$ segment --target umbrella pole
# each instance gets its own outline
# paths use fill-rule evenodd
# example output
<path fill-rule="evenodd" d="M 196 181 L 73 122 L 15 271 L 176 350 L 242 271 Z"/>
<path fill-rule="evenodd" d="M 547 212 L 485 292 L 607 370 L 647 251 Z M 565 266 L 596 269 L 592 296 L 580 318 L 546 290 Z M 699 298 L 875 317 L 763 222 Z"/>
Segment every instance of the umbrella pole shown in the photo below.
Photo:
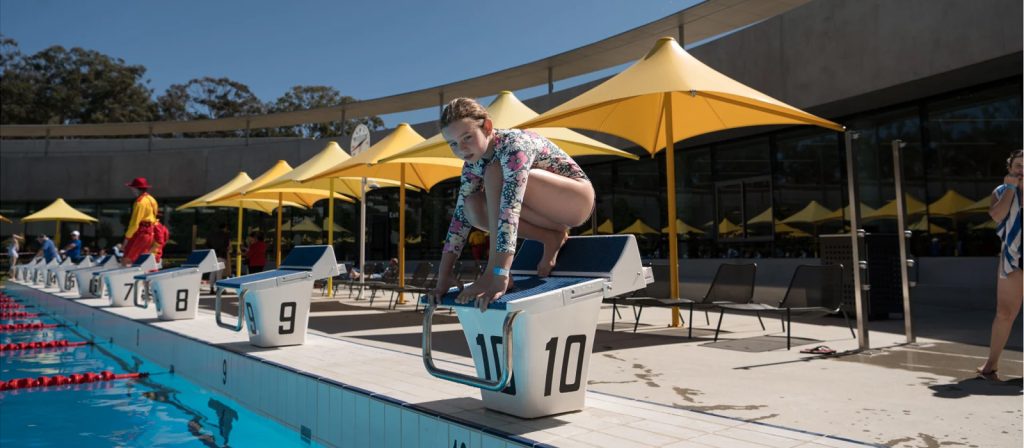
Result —
<path fill-rule="evenodd" d="M 405 212 L 406 190 L 405 186 L 406 172 L 406 163 L 401 163 L 400 168 L 399 212 L 399 232 L 398 251 L 399 259 L 398 282 L 400 290 L 404 288 L 405 282 L 404 276 L 405 270 Z M 399 292 L 397 304 L 405 305 L 404 293 Z"/>
<path fill-rule="evenodd" d="M 277 221 L 276 232 L 276 266 L 280 267 L 281 263 L 281 256 L 282 254 L 281 249 L 282 243 L 281 241 L 282 235 L 283 193 L 279 193 L 278 196 Z"/>
<path fill-rule="evenodd" d="M 54 236 L 55 245 L 60 249 L 60 220 L 56 220 L 56 228 Z"/>
<path fill-rule="evenodd" d="M 674 153 L 674 139 L 672 125 L 673 121 L 671 93 L 665 93 L 663 102 L 666 143 L 665 147 L 666 155 L 666 169 L 669 229 L 669 268 L 670 298 L 674 299 L 679 298 L 678 245 L 676 220 L 677 216 L 676 203 Z M 681 322 L 679 307 L 673 307 L 671 326 L 676 327 L 680 326 Z"/>
<path fill-rule="evenodd" d="M 236 256 L 236 276 L 241 276 L 242 255 L 241 250 L 242 245 L 241 242 L 242 236 L 243 214 L 243 204 L 241 200 L 239 203 L 237 219 L 237 240 L 236 242 L 237 246 Z"/>
<path fill-rule="evenodd" d="M 334 186 L 335 178 L 331 177 L 329 183 L 328 212 L 328 245 L 333 248 L 334 206 Z M 327 282 L 327 291 L 333 292 L 333 277 L 328 277 Z"/>

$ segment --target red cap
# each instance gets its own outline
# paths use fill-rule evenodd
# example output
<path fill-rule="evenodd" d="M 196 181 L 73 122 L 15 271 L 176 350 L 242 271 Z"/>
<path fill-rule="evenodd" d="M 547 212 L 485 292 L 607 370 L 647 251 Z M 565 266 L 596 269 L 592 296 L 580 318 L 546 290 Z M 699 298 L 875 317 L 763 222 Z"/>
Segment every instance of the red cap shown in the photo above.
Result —
<path fill-rule="evenodd" d="M 138 177 L 133 179 L 130 183 L 125 184 L 126 186 L 134 188 L 145 189 L 149 189 L 150 187 L 145 177 Z"/>

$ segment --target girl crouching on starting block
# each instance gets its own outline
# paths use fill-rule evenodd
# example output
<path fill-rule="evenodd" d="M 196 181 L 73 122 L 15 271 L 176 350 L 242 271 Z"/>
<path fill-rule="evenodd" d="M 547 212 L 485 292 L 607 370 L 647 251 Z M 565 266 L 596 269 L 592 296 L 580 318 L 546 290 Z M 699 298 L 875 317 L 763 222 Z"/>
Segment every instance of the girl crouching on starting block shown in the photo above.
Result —
<path fill-rule="evenodd" d="M 510 285 L 509 270 L 514 254 L 518 236 L 543 242 L 544 251 L 536 272 L 542 277 L 548 276 L 555 265 L 558 252 L 568 237 L 568 230 L 585 222 L 591 214 L 595 204 L 595 193 L 591 182 L 576 162 L 551 141 L 531 131 L 495 129 L 486 109 L 473 99 L 457 98 L 448 103 L 441 113 L 440 128 L 454 155 L 465 161 L 455 209 L 447 235 L 439 268 L 437 286 L 432 294 L 435 300 L 456 284 L 453 267 L 465 245 L 472 226 L 489 232 L 490 246 L 487 267 L 477 281 L 460 292 L 457 301 L 462 304 L 476 299 L 480 310 L 485 310 L 489 303 L 501 297 Z"/>

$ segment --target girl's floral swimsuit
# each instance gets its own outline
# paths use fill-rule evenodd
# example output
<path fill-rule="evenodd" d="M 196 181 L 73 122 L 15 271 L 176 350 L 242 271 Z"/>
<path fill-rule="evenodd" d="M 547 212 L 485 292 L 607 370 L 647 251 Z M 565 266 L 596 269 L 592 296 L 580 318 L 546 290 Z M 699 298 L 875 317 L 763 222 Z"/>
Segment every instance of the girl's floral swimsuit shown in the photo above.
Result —
<path fill-rule="evenodd" d="M 492 162 L 499 163 L 502 171 L 503 185 L 500 194 L 499 216 L 496 253 L 514 253 L 521 208 L 530 169 L 540 169 L 569 178 L 589 180 L 577 163 L 561 149 L 548 139 L 530 131 L 495 129 L 493 156 L 471 163 L 465 163 L 462 172 L 459 193 L 443 251 L 461 253 L 472 227 L 465 214 L 464 208 L 466 199 L 471 195 L 484 189 L 484 170 Z"/>

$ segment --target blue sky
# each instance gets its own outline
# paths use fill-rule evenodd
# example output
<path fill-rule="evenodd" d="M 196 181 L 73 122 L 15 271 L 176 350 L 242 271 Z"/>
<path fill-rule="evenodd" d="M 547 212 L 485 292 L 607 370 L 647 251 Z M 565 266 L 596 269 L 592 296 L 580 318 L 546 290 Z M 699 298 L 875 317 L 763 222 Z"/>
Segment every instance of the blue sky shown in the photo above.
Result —
<path fill-rule="evenodd" d="M 491 1 L 483 0 L 386 1 L 227 1 L 1 0 L 0 5 L 0 34 L 17 40 L 22 53 L 30 54 L 52 45 L 93 49 L 145 67 L 155 96 L 161 94 L 169 85 L 204 76 L 227 77 L 247 84 L 262 101 L 272 101 L 294 85 L 329 85 L 346 95 L 366 99 L 397 94 L 469 78 L 526 63 L 597 41 L 661 18 L 700 1 L 696 0 Z M 435 109 L 383 117 L 390 127 L 400 121 L 432 120 Z M 545 87 L 516 92 L 525 99 L 547 91 Z M 590 79 L 585 78 L 555 84 L 556 89 Z"/>

